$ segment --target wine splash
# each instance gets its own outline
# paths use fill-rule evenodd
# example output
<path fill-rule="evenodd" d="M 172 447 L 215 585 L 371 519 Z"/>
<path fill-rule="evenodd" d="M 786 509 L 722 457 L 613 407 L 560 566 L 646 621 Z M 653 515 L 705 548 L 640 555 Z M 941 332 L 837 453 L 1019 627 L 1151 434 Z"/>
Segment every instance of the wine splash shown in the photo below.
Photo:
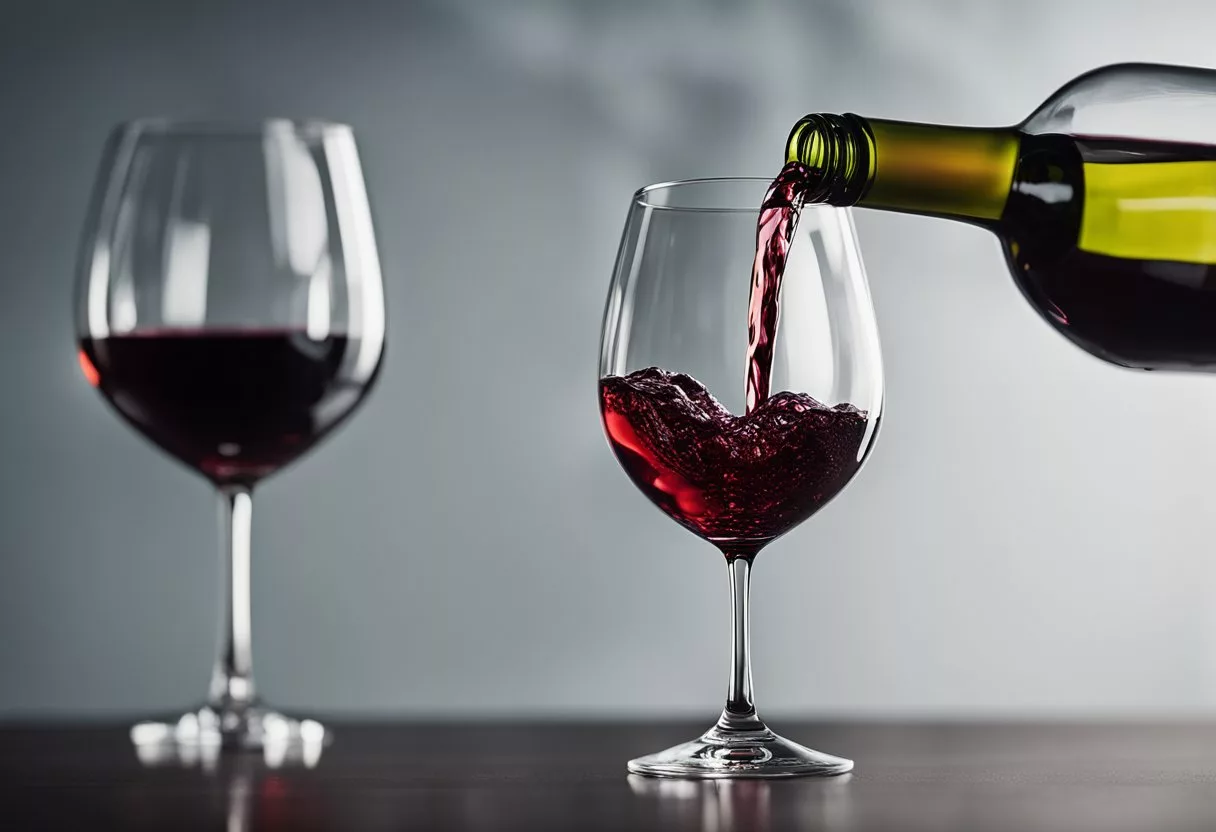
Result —
<path fill-rule="evenodd" d="M 756 237 L 756 251 L 753 267 L 749 301 L 746 394 L 746 412 L 751 413 L 769 397 L 773 352 L 780 312 L 780 288 L 790 247 L 807 190 L 816 181 L 815 170 L 794 160 L 785 166 L 770 186 L 761 205 Z"/>
<path fill-rule="evenodd" d="M 866 430 L 867 415 L 848 403 L 831 408 L 802 393 L 779 392 L 741 418 L 728 411 L 701 384 L 689 376 L 650 367 L 624 376 L 607 376 L 600 383 L 602 413 L 607 434 L 617 459 L 638 487 L 664 512 L 694 533 L 736 553 L 749 548 L 754 551 L 802 522 L 842 489 L 859 467 L 858 452 Z"/>

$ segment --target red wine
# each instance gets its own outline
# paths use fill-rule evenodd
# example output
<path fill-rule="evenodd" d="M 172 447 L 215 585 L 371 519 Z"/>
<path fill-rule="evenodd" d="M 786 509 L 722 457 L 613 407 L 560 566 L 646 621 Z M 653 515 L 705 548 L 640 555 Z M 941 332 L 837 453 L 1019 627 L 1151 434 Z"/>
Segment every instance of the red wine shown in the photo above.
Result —
<path fill-rule="evenodd" d="M 689 376 L 650 367 L 624 376 L 609 376 L 600 380 L 601 408 L 606 432 L 616 457 L 638 488 L 675 521 L 732 555 L 752 554 L 814 513 L 843 488 L 859 468 L 859 452 L 867 427 L 866 414 L 848 403 L 829 408 L 806 394 L 783 392 L 770 397 L 742 418 L 730 413 L 702 385 Z"/>
<path fill-rule="evenodd" d="M 87 378 L 98 386 L 120 414 L 160 447 L 217 483 L 252 484 L 294 460 L 351 412 L 366 392 L 372 379 L 360 383 L 344 378 L 343 361 L 351 344 L 341 335 L 312 340 L 301 330 L 197 330 L 193 331 L 150 331 L 81 341 L 80 359 Z"/>
<path fill-rule="evenodd" d="M 766 400 L 769 394 L 772 358 L 780 311 L 780 290 L 786 262 L 805 194 L 814 182 L 815 170 L 795 161 L 785 166 L 770 186 L 762 202 L 757 228 L 757 239 L 749 301 L 746 406 L 748 414 Z"/>

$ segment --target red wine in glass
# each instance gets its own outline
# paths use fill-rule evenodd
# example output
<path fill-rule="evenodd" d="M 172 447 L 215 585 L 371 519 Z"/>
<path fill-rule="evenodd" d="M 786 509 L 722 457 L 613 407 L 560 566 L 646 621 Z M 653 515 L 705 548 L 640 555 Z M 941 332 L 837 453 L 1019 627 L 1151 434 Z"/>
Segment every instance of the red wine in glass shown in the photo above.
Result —
<path fill-rule="evenodd" d="M 215 484 L 219 504 L 224 592 L 219 646 L 206 698 L 182 712 L 136 723 L 130 737 L 142 754 L 198 746 L 239 749 L 312 748 L 328 734 L 320 722 L 283 713 L 263 703 L 254 680 L 252 651 L 252 540 L 254 487 L 304 454 L 358 408 L 378 375 L 385 344 L 385 305 L 378 250 L 357 145 L 348 125 L 318 120 L 271 119 L 245 123 L 215 123 L 152 118 L 117 124 L 105 143 L 81 241 L 74 304 L 77 357 L 84 375 L 122 418 L 160 448 Z"/>
<path fill-rule="evenodd" d="M 199 330 L 151 330 L 80 341 L 81 363 L 85 373 L 123 417 L 163 449 L 216 483 L 250 485 L 290 463 L 314 444 L 356 407 L 375 377 L 356 384 L 341 372 L 350 345 L 343 334 L 311 339 L 304 329 Z"/>
<path fill-rule="evenodd" d="M 606 433 L 619 462 L 637 486 L 663 511 L 692 532 L 735 554 L 753 552 L 805 520 L 842 489 L 859 467 L 858 453 L 867 427 L 866 414 L 849 404 L 829 407 L 804 394 L 783 392 L 769 398 L 743 418 L 732 414 L 692 377 L 649 367 L 622 377 L 610 376 L 601 380 L 601 404 Z"/>
<path fill-rule="evenodd" d="M 848 403 L 830 407 L 803 393 L 782 392 L 769 397 L 772 357 L 779 316 L 781 282 L 806 188 L 813 184 L 814 170 L 795 162 L 786 166 L 770 186 L 760 209 L 749 306 L 746 387 L 747 414 L 739 418 L 720 404 L 704 386 L 690 376 L 651 367 L 622 376 L 606 376 L 600 382 L 601 410 L 607 435 L 617 458 L 632 480 L 656 505 L 681 525 L 733 554 L 756 551 L 810 516 L 844 487 L 860 466 L 859 452 L 867 429 L 867 414 Z"/>

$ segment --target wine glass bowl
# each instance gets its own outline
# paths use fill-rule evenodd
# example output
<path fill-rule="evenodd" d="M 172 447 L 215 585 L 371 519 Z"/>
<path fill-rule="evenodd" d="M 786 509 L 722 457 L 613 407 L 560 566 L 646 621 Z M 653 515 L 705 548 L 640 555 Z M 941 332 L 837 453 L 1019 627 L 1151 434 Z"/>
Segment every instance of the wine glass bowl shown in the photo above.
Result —
<path fill-rule="evenodd" d="M 760 179 L 720 179 L 670 183 L 641 189 L 631 203 L 605 311 L 599 372 L 601 413 L 610 447 L 634 484 L 667 515 L 724 553 L 730 568 L 734 649 L 727 705 L 717 725 L 698 740 L 630 763 L 635 774 L 693 777 L 761 777 L 842 773 L 851 762 L 806 749 L 772 734 L 757 717 L 751 691 L 747 589 L 752 561 L 760 550 L 824 507 L 855 476 L 873 447 L 882 411 L 883 377 L 876 323 L 850 214 L 845 208 L 805 207 L 788 248 L 780 284 L 769 284 L 770 294 L 746 291 L 753 265 L 769 263 L 758 250 L 758 213 L 769 183 Z M 761 364 L 768 394 L 748 403 L 748 384 L 758 341 L 772 352 Z M 768 321 L 759 340 L 748 321 Z"/>
<path fill-rule="evenodd" d="M 232 125 L 145 119 L 117 126 L 107 141 L 82 242 L 75 307 L 80 366 L 85 376 L 126 422 L 178 461 L 210 480 L 219 489 L 227 581 L 222 643 L 207 702 L 176 719 L 139 724 L 131 734 L 136 742 L 216 743 L 249 747 L 296 739 L 315 740 L 323 730 L 318 722 L 287 717 L 261 705 L 252 676 L 249 568 L 252 488 L 308 451 L 356 410 L 378 377 L 385 337 L 383 290 L 371 218 L 358 154 L 350 128 L 341 124 L 279 120 Z"/>

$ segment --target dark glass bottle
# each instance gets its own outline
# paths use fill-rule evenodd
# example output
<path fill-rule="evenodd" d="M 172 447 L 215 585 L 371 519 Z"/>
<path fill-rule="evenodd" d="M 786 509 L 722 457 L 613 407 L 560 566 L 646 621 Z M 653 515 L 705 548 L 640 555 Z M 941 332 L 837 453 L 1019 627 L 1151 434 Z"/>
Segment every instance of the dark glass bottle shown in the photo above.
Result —
<path fill-rule="evenodd" d="M 1001 239 L 1011 273 L 1027 300 L 1051 326 L 1081 348 L 1111 363 L 1138 368 L 1216 370 L 1216 71 L 1125 63 L 1089 72 L 1064 86 L 1021 125 L 997 128 L 950 127 L 825 114 L 807 115 L 796 124 L 787 142 L 787 160 L 803 162 L 819 174 L 807 201 L 928 215 L 976 224 L 992 231 Z"/>

